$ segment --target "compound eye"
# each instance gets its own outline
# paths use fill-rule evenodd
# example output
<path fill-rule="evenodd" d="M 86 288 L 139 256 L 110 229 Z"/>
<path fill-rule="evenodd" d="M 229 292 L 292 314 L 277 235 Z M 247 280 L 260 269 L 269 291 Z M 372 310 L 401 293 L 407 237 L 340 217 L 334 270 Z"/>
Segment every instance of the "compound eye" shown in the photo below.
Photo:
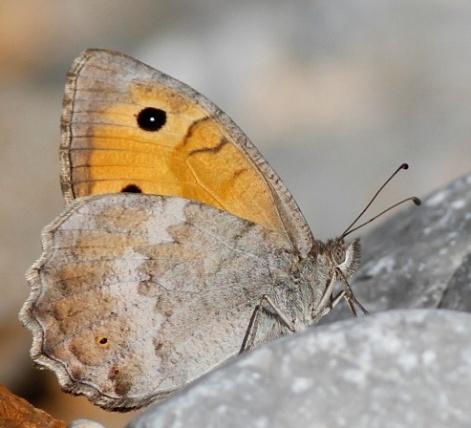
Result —
<path fill-rule="evenodd" d="M 337 247 L 334 252 L 334 260 L 337 264 L 341 264 L 345 262 L 346 257 L 346 253 L 345 249 L 341 247 Z"/>

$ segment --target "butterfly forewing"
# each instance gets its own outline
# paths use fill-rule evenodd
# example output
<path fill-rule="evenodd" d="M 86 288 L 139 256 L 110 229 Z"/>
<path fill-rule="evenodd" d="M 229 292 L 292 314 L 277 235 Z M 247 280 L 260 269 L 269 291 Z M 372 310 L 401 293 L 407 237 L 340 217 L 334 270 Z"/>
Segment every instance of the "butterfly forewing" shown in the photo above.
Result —
<path fill-rule="evenodd" d="M 289 236 L 302 255 L 312 248 L 313 240 L 310 230 L 293 199 L 281 181 L 241 130 L 215 105 L 186 85 L 132 58 L 112 51 L 87 50 L 76 60 L 69 71 L 64 100 L 61 153 L 63 190 L 67 202 L 79 196 L 126 191 L 178 196 L 199 201 Z"/>

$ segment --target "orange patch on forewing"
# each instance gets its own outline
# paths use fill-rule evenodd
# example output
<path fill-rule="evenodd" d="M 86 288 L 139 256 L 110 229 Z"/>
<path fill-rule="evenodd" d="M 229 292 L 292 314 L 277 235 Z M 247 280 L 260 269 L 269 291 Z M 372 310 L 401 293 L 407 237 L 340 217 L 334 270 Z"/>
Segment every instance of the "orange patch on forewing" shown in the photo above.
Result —
<path fill-rule="evenodd" d="M 284 230 L 273 197 L 266 181 L 242 150 L 236 147 L 218 123 L 199 105 L 171 89 L 161 85 L 149 86 L 135 85 L 131 88 L 129 104 L 98 105 L 84 135 L 74 137 L 71 154 L 73 187 L 75 196 L 119 192 L 129 185 L 136 185 L 143 193 L 182 197 L 199 201 L 262 225 L 273 230 Z M 165 125 L 155 133 L 140 129 L 136 120 L 137 115 L 144 107 L 153 107 L 166 111 L 167 117 Z"/>

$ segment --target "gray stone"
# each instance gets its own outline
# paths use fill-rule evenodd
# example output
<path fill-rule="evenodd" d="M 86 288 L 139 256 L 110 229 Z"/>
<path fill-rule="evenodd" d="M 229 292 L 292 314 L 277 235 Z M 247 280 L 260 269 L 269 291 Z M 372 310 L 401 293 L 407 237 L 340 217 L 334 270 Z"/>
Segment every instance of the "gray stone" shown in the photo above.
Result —
<path fill-rule="evenodd" d="M 389 309 L 408 308 L 444 308 L 467 311 L 471 311 L 471 174 L 456 180 L 442 189 L 435 191 L 424 199 L 422 206 L 418 207 L 413 206 L 392 217 L 361 239 L 363 251 L 362 258 L 362 265 L 353 284 L 353 288 L 358 299 L 372 312 Z M 349 311 L 344 306 L 331 312 L 324 322 L 350 317 Z"/>
<path fill-rule="evenodd" d="M 308 329 L 305 333 L 280 339 L 234 361 L 202 378 L 169 400 L 151 408 L 131 422 L 128 428 L 175 427 L 331 427 L 471 427 L 469 400 L 471 393 L 471 343 L 468 338 L 471 327 L 471 314 L 442 310 L 408 310 L 403 311 L 390 311 L 363 318 L 352 319 Z"/>
<path fill-rule="evenodd" d="M 440 308 L 448 308 L 456 310 L 471 312 L 471 254 L 468 254 L 450 279 L 441 299 L 438 306 Z"/>
<path fill-rule="evenodd" d="M 68 426 L 68 428 L 105 428 L 103 424 L 98 423 L 98 422 L 87 419 L 79 419 L 72 421 Z"/>

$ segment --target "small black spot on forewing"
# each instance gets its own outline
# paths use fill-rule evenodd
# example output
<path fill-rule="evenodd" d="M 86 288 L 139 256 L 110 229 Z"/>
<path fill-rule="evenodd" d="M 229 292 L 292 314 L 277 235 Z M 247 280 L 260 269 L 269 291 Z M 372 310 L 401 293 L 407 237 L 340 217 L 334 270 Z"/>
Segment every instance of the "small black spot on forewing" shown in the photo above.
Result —
<path fill-rule="evenodd" d="M 142 193 L 142 191 L 140 187 L 134 184 L 128 184 L 128 185 L 124 187 L 121 191 L 121 192 L 126 193 Z"/>

